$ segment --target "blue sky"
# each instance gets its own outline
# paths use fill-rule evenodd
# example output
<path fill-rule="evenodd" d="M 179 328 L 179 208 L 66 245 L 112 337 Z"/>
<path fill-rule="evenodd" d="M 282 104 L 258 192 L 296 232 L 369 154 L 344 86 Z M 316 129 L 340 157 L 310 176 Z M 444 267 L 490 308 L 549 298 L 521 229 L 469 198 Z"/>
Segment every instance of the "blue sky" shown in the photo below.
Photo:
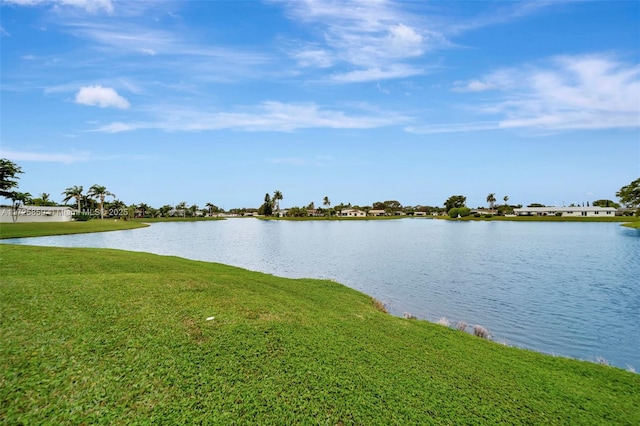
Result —
<path fill-rule="evenodd" d="M 335 205 L 341 202 L 365 205 L 393 198 L 405 205 L 442 205 L 450 195 L 466 195 L 469 207 L 485 205 L 487 194 L 508 195 L 510 203 L 559 205 L 614 198 L 617 190 L 640 176 L 640 1 L 469 2 L 368 0 L 364 1 L 134 1 L 98 0 L 3 0 L 1 4 L 1 156 L 19 164 L 23 170 L 19 190 L 36 196 L 44 192 L 59 202 L 65 187 L 103 185 L 127 204 L 144 202 L 155 207 L 185 201 L 190 205 L 210 202 L 225 208 L 258 207 L 266 192 L 282 191 L 282 207 L 320 203 L 327 195 Z"/>

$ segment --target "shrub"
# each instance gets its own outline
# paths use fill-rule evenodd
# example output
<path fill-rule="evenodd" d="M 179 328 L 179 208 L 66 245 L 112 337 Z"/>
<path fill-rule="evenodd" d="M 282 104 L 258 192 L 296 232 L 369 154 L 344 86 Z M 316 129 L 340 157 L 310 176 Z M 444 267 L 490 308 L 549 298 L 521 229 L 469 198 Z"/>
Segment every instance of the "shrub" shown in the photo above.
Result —
<path fill-rule="evenodd" d="M 562 212 L 556 212 L 555 215 L 556 217 L 560 217 L 562 216 Z"/>
<path fill-rule="evenodd" d="M 89 214 L 85 213 L 77 213 L 77 212 L 73 214 L 72 219 L 78 221 L 87 221 L 91 219 L 93 217 Z"/>
<path fill-rule="evenodd" d="M 474 217 L 479 218 L 482 216 L 480 213 L 476 213 L 475 212 Z"/>
<path fill-rule="evenodd" d="M 487 339 L 489 338 L 489 333 L 487 329 L 479 325 L 475 325 L 474 328 L 474 334 L 475 336 Z"/>
<path fill-rule="evenodd" d="M 466 331 L 468 324 L 467 323 L 463 321 L 460 321 L 456 323 L 456 328 L 461 331 Z"/>
<path fill-rule="evenodd" d="M 487 218 L 491 218 L 494 216 L 491 214 L 485 214 L 484 217 Z"/>
<path fill-rule="evenodd" d="M 458 208 L 453 208 L 449 210 L 448 215 L 452 218 L 457 218 L 458 216 L 463 217 L 469 216 L 470 214 L 470 209 L 466 207 L 462 207 Z"/>

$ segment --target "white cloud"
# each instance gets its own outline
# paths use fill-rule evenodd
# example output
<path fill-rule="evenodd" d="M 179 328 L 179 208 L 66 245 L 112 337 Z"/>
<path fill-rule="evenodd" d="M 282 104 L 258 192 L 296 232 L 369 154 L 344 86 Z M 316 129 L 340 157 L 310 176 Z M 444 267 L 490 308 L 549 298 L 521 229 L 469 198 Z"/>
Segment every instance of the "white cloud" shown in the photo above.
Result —
<path fill-rule="evenodd" d="M 384 69 L 379 68 L 375 68 L 353 71 L 344 73 L 334 74 L 330 79 L 334 81 L 347 83 L 358 82 L 376 81 L 400 78 L 423 74 L 425 70 L 406 65 L 396 64 Z"/>
<path fill-rule="evenodd" d="M 111 0 L 4 0 L 5 3 L 13 4 L 23 6 L 49 5 L 58 6 L 68 6 L 80 8 L 92 13 L 100 11 L 104 11 L 108 13 L 112 13 L 114 9 Z"/>
<path fill-rule="evenodd" d="M 527 66 L 496 71 L 479 80 L 473 80 L 467 83 L 455 82 L 453 91 L 470 92 L 495 89 L 497 93 L 495 101 L 476 108 L 481 113 L 498 117 L 494 120 L 480 123 L 453 123 L 437 125 L 417 126 L 406 129 L 417 133 L 433 133 L 496 129 L 513 129 L 517 128 L 548 131 L 586 129 L 640 128 L 640 64 L 624 63 L 608 55 L 562 56 L 553 58 L 544 66 Z"/>
<path fill-rule="evenodd" d="M 125 98 L 121 96 L 112 88 L 97 85 L 95 86 L 82 87 L 76 95 L 75 103 L 93 106 L 98 106 L 103 108 L 108 107 L 113 107 L 123 109 L 129 108 L 130 104 Z"/>
<path fill-rule="evenodd" d="M 284 2 L 290 17 L 298 22 L 309 24 L 314 32 L 321 34 L 320 38 L 314 43 L 309 43 L 298 49 L 292 49 L 291 54 L 299 66 L 325 68 L 346 65 L 356 69 L 346 72 L 340 72 L 347 78 L 331 80 L 338 81 L 370 81 L 372 75 L 377 73 L 383 78 L 400 78 L 421 73 L 423 69 L 413 68 L 411 73 L 384 72 L 384 70 L 403 68 L 412 68 L 404 62 L 421 56 L 427 51 L 447 41 L 442 34 L 426 28 L 417 17 L 401 10 L 399 5 L 386 1 L 341 0 L 320 2 L 306 1 Z M 360 72 L 365 78 L 359 79 Z"/>
<path fill-rule="evenodd" d="M 342 129 L 363 129 L 376 128 L 400 124 L 406 122 L 407 118 L 390 112 L 380 113 L 371 112 L 359 115 L 346 113 L 342 111 L 324 109 L 313 103 L 303 104 L 285 103 L 269 101 L 252 108 L 245 108 L 241 111 L 225 112 L 208 112 L 176 106 L 162 105 L 149 112 L 154 116 L 154 120 L 127 123 L 116 122 L 100 127 L 95 130 L 100 132 L 115 133 L 140 129 L 156 129 L 166 131 L 204 131 L 226 129 L 231 129 L 245 131 L 265 131 L 288 132 L 300 129 L 317 128 Z"/>
<path fill-rule="evenodd" d="M 79 162 L 88 161 L 90 157 L 88 153 L 70 153 L 72 154 L 56 153 L 30 152 L 26 151 L 16 151 L 9 149 L 3 149 L 1 156 L 14 161 L 22 161 L 45 162 L 54 162 L 68 164 Z"/>

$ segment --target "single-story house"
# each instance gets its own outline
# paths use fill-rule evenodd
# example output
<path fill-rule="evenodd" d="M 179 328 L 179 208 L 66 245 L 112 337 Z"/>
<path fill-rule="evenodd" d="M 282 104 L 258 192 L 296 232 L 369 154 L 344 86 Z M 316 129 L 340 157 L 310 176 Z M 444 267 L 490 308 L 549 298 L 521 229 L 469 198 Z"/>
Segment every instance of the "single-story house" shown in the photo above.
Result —
<path fill-rule="evenodd" d="M 515 215 L 520 216 L 552 216 L 575 217 L 614 217 L 617 209 L 612 207 L 589 206 L 587 207 L 551 207 L 529 207 L 515 208 L 514 211 Z"/>
<path fill-rule="evenodd" d="M 64 222 L 73 220 L 74 209 L 70 207 L 44 206 L 28 206 L 20 205 L 15 213 L 11 206 L 0 206 L 0 223 L 10 223 L 14 222 L 14 217 L 17 218 L 16 222 Z"/>
<path fill-rule="evenodd" d="M 386 216 L 387 214 L 385 210 L 381 209 L 370 209 L 368 213 L 369 216 Z"/>
<path fill-rule="evenodd" d="M 426 212 L 422 211 L 416 211 L 412 214 L 415 216 L 426 216 L 427 214 Z"/>
<path fill-rule="evenodd" d="M 339 216 L 346 217 L 364 217 L 367 215 L 364 211 L 356 209 L 343 209 L 339 214 Z"/>

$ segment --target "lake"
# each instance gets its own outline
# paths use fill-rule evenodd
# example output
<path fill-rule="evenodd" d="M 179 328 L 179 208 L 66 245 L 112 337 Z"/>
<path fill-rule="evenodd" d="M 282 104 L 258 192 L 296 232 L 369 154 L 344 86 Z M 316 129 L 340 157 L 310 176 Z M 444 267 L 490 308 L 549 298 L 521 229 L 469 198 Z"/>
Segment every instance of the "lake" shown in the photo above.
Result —
<path fill-rule="evenodd" d="M 618 367 L 640 369 L 640 342 L 638 326 L 640 318 L 640 231 L 623 227 L 616 223 L 534 222 L 462 222 L 416 218 L 410 219 L 375 221 L 265 221 L 253 219 L 232 219 L 223 221 L 154 223 L 148 228 L 114 232 L 7 240 L 3 243 L 77 247 L 102 247 L 146 252 L 228 264 L 285 277 L 307 277 L 332 279 L 370 295 L 385 303 L 392 314 L 402 316 L 405 312 L 430 322 L 445 317 L 452 324 L 461 321 L 486 327 L 495 341 L 551 354 L 595 361 L 602 359 Z"/>

